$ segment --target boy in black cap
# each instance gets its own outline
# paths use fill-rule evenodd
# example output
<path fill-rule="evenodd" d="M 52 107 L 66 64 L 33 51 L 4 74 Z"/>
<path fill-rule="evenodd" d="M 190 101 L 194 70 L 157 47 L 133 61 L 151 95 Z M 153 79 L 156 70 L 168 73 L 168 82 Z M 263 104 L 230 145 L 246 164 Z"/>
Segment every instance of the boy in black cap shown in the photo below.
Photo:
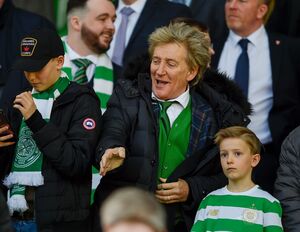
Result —
<path fill-rule="evenodd" d="M 91 162 L 100 129 L 100 121 L 101 113 L 98 99 L 93 90 L 85 86 L 81 86 L 70 81 L 65 73 L 61 71 L 64 61 L 64 49 L 60 38 L 54 30 L 40 29 L 21 39 L 20 54 L 15 64 L 16 69 L 24 71 L 26 78 L 33 88 L 31 92 L 26 91 L 16 96 L 11 107 L 5 109 L 12 128 L 13 134 L 4 135 L 8 130 L 8 126 L 0 126 L 0 147 L 1 155 L 5 156 L 6 163 L 0 163 L 0 171 L 5 170 L 7 175 L 3 183 L 10 189 L 8 203 L 10 211 L 13 216 L 15 228 L 21 227 L 22 231 L 85 231 L 88 226 L 89 206 L 91 183 Z M 14 138 L 16 142 L 7 142 Z"/>

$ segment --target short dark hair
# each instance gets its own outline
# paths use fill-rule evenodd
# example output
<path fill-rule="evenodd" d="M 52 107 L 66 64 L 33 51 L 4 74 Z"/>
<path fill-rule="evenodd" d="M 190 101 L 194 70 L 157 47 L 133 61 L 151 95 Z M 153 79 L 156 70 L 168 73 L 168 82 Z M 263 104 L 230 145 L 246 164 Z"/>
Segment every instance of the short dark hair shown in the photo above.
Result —
<path fill-rule="evenodd" d="M 84 8 L 86 5 L 88 1 L 89 0 L 69 0 L 67 6 L 67 14 L 72 10 L 78 8 Z"/>

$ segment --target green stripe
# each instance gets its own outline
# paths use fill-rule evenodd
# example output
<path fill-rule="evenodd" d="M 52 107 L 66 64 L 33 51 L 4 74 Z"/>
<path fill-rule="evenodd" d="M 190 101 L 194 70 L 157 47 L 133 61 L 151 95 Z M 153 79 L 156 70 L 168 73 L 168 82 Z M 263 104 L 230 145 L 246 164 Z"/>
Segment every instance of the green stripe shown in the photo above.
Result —
<path fill-rule="evenodd" d="M 95 78 L 97 79 L 101 79 L 109 81 L 113 81 L 113 73 L 112 69 L 107 68 L 102 66 L 98 66 L 95 71 Z"/>
<path fill-rule="evenodd" d="M 252 196 L 248 196 L 228 195 L 208 195 L 203 201 L 199 207 L 199 209 L 204 208 L 206 208 L 207 203 L 211 206 L 221 206 L 219 205 L 233 207 L 252 208 L 254 208 L 254 206 L 256 210 L 264 211 L 262 212 L 267 213 L 269 212 L 279 214 L 281 217 L 281 212 L 277 211 L 280 209 L 280 205 L 277 201 L 271 202 L 265 198 L 256 197 Z M 254 201 L 255 205 L 253 206 Z"/>
<path fill-rule="evenodd" d="M 71 81 L 72 79 L 73 81 L 72 73 L 72 69 L 69 67 L 62 67 L 62 69 L 61 70 L 65 72 Z"/>
<path fill-rule="evenodd" d="M 102 93 L 96 92 L 97 95 L 101 102 L 101 108 L 107 108 L 107 104 L 109 99 L 111 95 L 109 95 Z"/>
<path fill-rule="evenodd" d="M 95 174 L 99 173 L 99 170 L 97 169 L 93 166 L 92 167 L 92 173 Z"/>

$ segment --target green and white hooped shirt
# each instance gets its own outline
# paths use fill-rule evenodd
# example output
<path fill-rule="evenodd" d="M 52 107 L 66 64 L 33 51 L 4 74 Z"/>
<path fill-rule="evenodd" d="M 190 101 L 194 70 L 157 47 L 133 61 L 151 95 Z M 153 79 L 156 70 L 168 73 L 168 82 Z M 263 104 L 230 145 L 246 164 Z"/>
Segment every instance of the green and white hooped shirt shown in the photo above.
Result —
<path fill-rule="evenodd" d="M 226 232 L 230 231 L 239 232 L 283 232 L 282 223 L 281 224 L 282 210 L 279 201 L 256 185 L 248 191 L 237 193 L 228 191 L 227 187 L 222 188 L 212 192 L 203 199 L 198 209 L 191 232 L 205 232 L 203 231 Z"/>

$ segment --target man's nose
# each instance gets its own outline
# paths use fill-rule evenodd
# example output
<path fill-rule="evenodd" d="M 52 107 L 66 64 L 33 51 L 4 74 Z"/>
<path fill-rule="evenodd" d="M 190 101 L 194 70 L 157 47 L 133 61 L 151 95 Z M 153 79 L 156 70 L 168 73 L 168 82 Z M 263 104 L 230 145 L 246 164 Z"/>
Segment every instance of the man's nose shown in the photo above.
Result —
<path fill-rule="evenodd" d="M 26 75 L 29 80 L 32 81 L 36 78 L 36 76 L 35 72 L 26 72 Z"/>
<path fill-rule="evenodd" d="M 157 74 L 162 75 L 166 74 L 165 73 L 165 64 L 161 63 L 158 65 Z"/>

